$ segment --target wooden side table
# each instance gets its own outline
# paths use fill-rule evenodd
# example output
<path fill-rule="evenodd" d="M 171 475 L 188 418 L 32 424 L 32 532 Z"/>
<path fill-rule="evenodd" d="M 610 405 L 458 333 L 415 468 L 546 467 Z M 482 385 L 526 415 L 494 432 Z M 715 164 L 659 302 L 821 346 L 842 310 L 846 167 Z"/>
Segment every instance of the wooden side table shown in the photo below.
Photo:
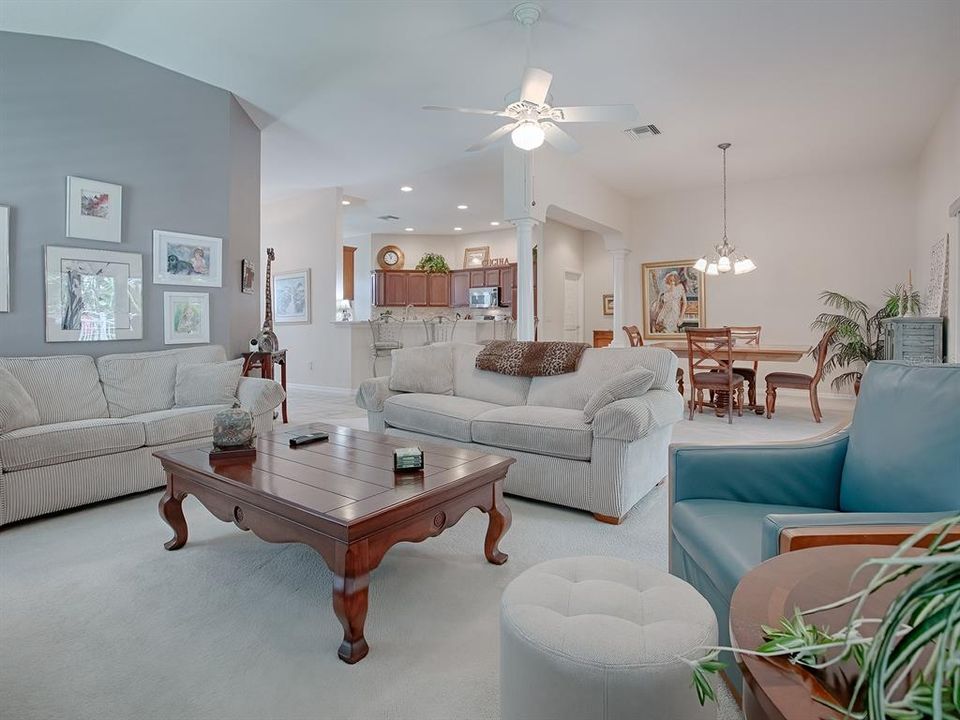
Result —
<path fill-rule="evenodd" d="M 248 377 L 252 370 L 259 370 L 261 378 L 274 379 L 274 365 L 280 365 L 280 383 L 285 393 L 284 399 L 282 403 L 282 423 L 288 423 L 286 392 L 286 350 L 282 349 L 271 353 L 265 352 L 246 352 L 242 353 L 244 361 L 242 376 Z"/>
<path fill-rule="evenodd" d="M 871 576 L 871 571 L 861 572 L 851 584 L 851 575 L 868 558 L 889 557 L 896 548 L 888 545 L 842 545 L 807 549 L 782 554 L 757 566 L 742 578 L 731 599 L 730 634 L 734 646 L 752 649 L 764 642 L 760 625 L 777 625 L 781 616 L 792 616 L 795 608 L 809 609 L 827 604 L 865 587 Z M 740 654 L 738 663 L 743 673 L 743 710 L 747 720 L 839 720 L 840 716 L 814 699 L 818 697 L 846 707 L 857 679 L 856 665 L 851 661 L 829 670 L 814 672 L 791 663 L 785 659 L 768 659 Z M 868 599 L 863 612 L 868 617 L 882 617 L 896 595 L 912 580 L 901 579 L 883 588 Z M 809 616 L 807 620 L 837 630 L 849 619 L 851 605 Z"/>

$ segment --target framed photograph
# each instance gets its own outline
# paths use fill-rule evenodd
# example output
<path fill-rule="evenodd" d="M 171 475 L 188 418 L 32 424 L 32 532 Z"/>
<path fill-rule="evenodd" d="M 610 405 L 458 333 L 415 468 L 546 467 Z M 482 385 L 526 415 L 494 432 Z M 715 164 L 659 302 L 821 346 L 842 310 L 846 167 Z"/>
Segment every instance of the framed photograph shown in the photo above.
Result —
<path fill-rule="evenodd" d="M 310 306 L 311 302 L 310 287 L 310 269 L 304 269 L 286 272 L 277 272 L 273 274 L 273 288 L 272 293 L 275 323 L 282 324 L 310 323 Z"/>
<path fill-rule="evenodd" d="M 160 284 L 189 286 L 222 287 L 222 238 L 197 235 L 161 230 L 153 230 L 153 283 Z"/>
<path fill-rule="evenodd" d="M 241 265 L 241 292 L 247 294 L 254 294 L 255 290 L 256 268 L 254 261 L 244 258 Z"/>
<path fill-rule="evenodd" d="M 641 270 L 645 339 L 682 339 L 687 328 L 706 327 L 705 277 L 693 269 L 694 260 L 643 263 Z"/>
<path fill-rule="evenodd" d="M 121 243 L 122 203 L 122 186 L 90 179 L 68 176 L 66 188 L 66 237 L 117 243 Z"/>
<path fill-rule="evenodd" d="M 164 292 L 164 343 L 168 345 L 175 344 L 193 344 L 210 343 L 209 293 L 191 292 Z"/>
<path fill-rule="evenodd" d="M 141 339 L 143 335 L 142 284 L 142 259 L 141 254 L 91 249 L 45 246 L 46 338 L 47 342 L 78 342 Z"/>
<path fill-rule="evenodd" d="M 611 316 L 614 314 L 613 305 L 613 301 L 614 297 L 613 294 L 602 294 L 602 310 L 604 316 Z"/>
<path fill-rule="evenodd" d="M 463 260 L 463 269 L 481 268 L 489 259 L 490 250 L 489 246 L 480 246 L 482 247 L 465 248 Z"/>
<path fill-rule="evenodd" d="M 10 308 L 10 258 L 9 249 L 10 227 L 10 207 L 0 205 L 0 312 L 9 312 Z"/>

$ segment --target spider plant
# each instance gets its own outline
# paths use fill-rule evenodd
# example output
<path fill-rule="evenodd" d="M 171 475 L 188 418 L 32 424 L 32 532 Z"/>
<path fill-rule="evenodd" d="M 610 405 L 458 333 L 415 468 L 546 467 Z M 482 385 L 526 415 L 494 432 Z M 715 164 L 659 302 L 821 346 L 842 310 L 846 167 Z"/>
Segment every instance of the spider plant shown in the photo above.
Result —
<path fill-rule="evenodd" d="M 762 626 L 765 643 L 753 651 L 736 648 L 707 648 L 708 654 L 699 660 L 685 660 L 693 670 L 693 685 L 702 704 L 716 697 L 708 676 L 719 672 L 725 665 L 716 657 L 723 649 L 756 656 L 789 658 L 791 662 L 817 671 L 852 659 L 860 669 L 848 706 L 842 707 L 817 699 L 850 720 L 957 720 L 960 716 L 960 541 L 949 541 L 949 533 L 960 525 L 960 514 L 931 524 L 904 541 L 890 557 L 868 560 L 854 574 L 871 567 L 876 571 L 864 589 L 827 605 L 805 611 L 797 610 L 792 618 L 783 618 L 777 627 Z M 882 618 L 865 618 L 862 613 L 867 599 L 885 585 L 906 576 L 914 580 L 898 594 Z M 835 633 L 808 623 L 805 617 L 813 613 L 851 605 L 850 622 Z M 923 538 L 933 535 L 933 540 L 922 554 L 911 554 Z M 877 627 L 871 636 L 860 634 L 863 626 Z"/>
<path fill-rule="evenodd" d="M 884 304 L 878 309 L 872 310 L 865 302 L 854 299 L 835 291 L 825 290 L 819 295 L 821 302 L 836 311 L 820 313 L 811 325 L 811 329 L 824 333 L 832 328 L 837 330 L 831 343 L 831 353 L 824 366 L 824 374 L 830 374 L 840 370 L 846 370 L 833 378 L 831 385 L 836 391 L 852 385 L 857 389 L 865 366 L 871 361 L 884 358 L 884 351 L 881 321 L 900 314 L 901 305 L 906 301 L 905 311 L 918 312 L 920 305 L 920 292 L 912 292 L 908 298 L 903 285 L 897 285 L 894 289 L 886 292 Z"/>

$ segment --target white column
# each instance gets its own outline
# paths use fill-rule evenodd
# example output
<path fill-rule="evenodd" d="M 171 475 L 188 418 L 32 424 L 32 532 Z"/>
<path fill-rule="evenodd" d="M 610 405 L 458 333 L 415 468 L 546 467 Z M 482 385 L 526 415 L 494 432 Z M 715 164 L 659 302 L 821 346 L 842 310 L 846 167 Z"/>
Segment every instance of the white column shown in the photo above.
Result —
<path fill-rule="evenodd" d="M 532 218 L 522 218 L 513 221 L 517 229 L 517 309 L 517 340 L 533 340 L 535 328 L 534 324 L 533 273 L 532 251 L 533 247 L 533 232 L 537 222 Z"/>
<path fill-rule="evenodd" d="M 625 248 L 609 249 L 612 259 L 613 283 L 613 340 L 610 347 L 624 347 L 628 345 L 625 334 L 622 330 L 624 323 L 626 304 L 626 257 L 631 250 Z"/>

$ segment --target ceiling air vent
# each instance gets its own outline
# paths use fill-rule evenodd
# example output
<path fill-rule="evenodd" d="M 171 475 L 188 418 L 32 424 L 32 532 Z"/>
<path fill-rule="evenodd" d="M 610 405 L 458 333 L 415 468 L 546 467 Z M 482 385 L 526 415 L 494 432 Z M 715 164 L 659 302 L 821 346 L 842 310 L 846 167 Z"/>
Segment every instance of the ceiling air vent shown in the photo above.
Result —
<path fill-rule="evenodd" d="M 630 128 L 624 131 L 625 134 L 634 141 L 639 141 L 646 136 L 662 134 L 661 132 L 654 124 L 652 124 Z"/>
<path fill-rule="evenodd" d="M 386 215 L 378 216 L 378 219 L 386 221 L 394 221 L 399 220 L 399 217 L 394 215 L 388 214 Z"/>

